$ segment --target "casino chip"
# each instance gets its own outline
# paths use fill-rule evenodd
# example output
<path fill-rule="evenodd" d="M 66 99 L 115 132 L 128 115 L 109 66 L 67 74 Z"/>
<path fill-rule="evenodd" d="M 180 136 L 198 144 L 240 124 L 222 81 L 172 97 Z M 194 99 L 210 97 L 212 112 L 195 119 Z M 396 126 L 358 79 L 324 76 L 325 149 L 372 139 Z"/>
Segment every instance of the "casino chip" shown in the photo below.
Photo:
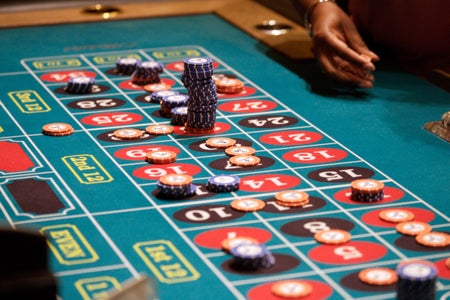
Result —
<path fill-rule="evenodd" d="M 364 202 L 377 202 L 382 200 L 384 196 L 384 183 L 380 181 L 372 179 L 360 179 L 352 182 L 351 185 L 351 199 L 355 201 Z"/>
<path fill-rule="evenodd" d="M 163 117 L 171 117 L 172 115 L 172 109 L 178 107 L 187 107 L 188 99 L 189 101 L 189 96 L 182 94 L 177 94 L 175 95 L 163 96 L 160 102 L 160 112 Z"/>
<path fill-rule="evenodd" d="M 431 231 L 431 232 L 420 234 L 416 236 L 416 241 L 420 244 L 424 246 L 431 247 L 445 247 L 449 245 L 450 245 L 450 235 L 446 233 L 442 232 L 435 232 Z"/>
<path fill-rule="evenodd" d="M 271 286 L 271 290 L 274 295 L 284 298 L 296 298 L 307 297 L 312 293 L 313 289 L 311 285 L 307 281 L 299 280 L 292 279 L 290 280 L 284 280 L 276 282 Z"/>
<path fill-rule="evenodd" d="M 124 129 L 119 129 L 113 132 L 113 136 L 120 139 L 129 140 L 138 139 L 143 135 L 143 131 L 138 129 L 130 128 L 126 128 Z"/>
<path fill-rule="evenodd" d="M 255 238 L 241 236 L 240 237 L 236 237 L 228 238 L 224 239 L 221 243 L 222 248 L 225 252 L 230 253 L 231 249 L 239 245 L 244 244 L 259 244 L 258 240 L 254 239 Z"/>
<path fill-rule="evenodd" d="M 246 146 L 232 146 L 225 149 L 225 153 L 229 156 L 248 155 L 252 155 L 256 153 L 256 151 L 254 148 Z"/>
<path fill-rule="evenodd" d="M 245 167 L 249 167 L 258 165 L 261 161 L 261 160 L 259 157 L 251 155 L 240 155 L 236 156 L 232 156 L 229 160 L 229 161 L 232 165 Z"/>
<path fill-rule="evenodd" d="M 83 94 L 90 93 L 92 90 L 93 84 L 95 83 L 95 79 L 91 77 L 83 76 L 76 76 L 69 78 L 69 79 L 64 90 L 68 93 L 71 94 Z"/>
<path fill-rule="evenodd" d="M 185 124 L 187 120 L 187 114 L 188 108 L 185 106 L 178 106 L 180 107 L 176 107 L 171 110 L 171 124 L 181 126 Z"/>
<path fill-rule="evenodd" d="M 309 203 L 309 196 L 306 192 L 293 190 L 286 190 L 276 193 L 274 196 L 277 204 L 282 206 L 291 207 L 298 207 L 303 206 Z"/>
<path fill-rule="evenodd" d="M 211 176 L 208 180 L 206 187 L 209 191 L 218 193 L 223 192 L 228 192 L 235 191 L 239 189 L 239 184 L 240 180 L 237 176 L 231 175 L 218 175 L 214 176 Z"/>
<path fill-rule="evenodd" d="M 214 70 L 212 58 L 206 57 L 190 57 L 183 60 L 184 67 L 184 71 L 181 78 L 183 84 L 188 91 L 189 99 L 187 103 L 188 110 L 186 118 L 186 124 L 184 128 L 185 132 L 189 134 L 208 134 L 214 132 L 216 117 L 217 102 L 218 98 L 216 90 L 216 86 L 212 78 Z"/>
<path fill-rule="evenodd" d="M 413 236 L 421 234 L 431 232 L 432 228 L 429 224 L 422 222 L 415 221 L 411 221 L 409 222 L 402 222 L 397 224 L 396 226 L 396 230 L 400 233 L 407 235 L 411 235 Z"/>
<path fill-rule="evenodd" d="M 215 82 L 217 90 L 218 93 L 227 94 L 236 94 L 242 92 L 244 89 L 244 83 L 240 80 L 236 78 L 229 78 L 225 77 L 223 78 L 218 78 Z"/>
<path fill-rule="evenodd" d="M 74 131 L 73 127 L 69 124 L 65 123 L 50 123 L 43 126 L 42 129 L 43 134 L 51 136 L 66 136 L 71 135 Z"/>
<path fill-rule="evenodd" d="M 383 210 L 379 213 L 379 218 L 387 222 L 394 223 L 398 223 L 412 221 L 414 218 L 414 214 L 406 209 L 392 208 L 391 209 L 387 209 Z"/>
<path fill-rule="evenodd" d="M 426 299 L 436 299 L 436 284 L 438 272 L 437 269 L 433 263 L 426 261 L 411 261 L 407 262 L 403 262 L 398 265 L 396 270 L 398 278 L 397 287 L 397 299 L 402 300 L 408 300 L 415 299 L 419 300 Z"/>
<path fill-rule="evenodd" d="M 205 145 L 211 148 L 216 148 L 223 149 L 234 146 L 235 145 L 237 141 L 235 139 L 224 137 L 214 137 L 206 140 Z"/>
<path fill-rule="evenodd" d="M 150 134 L 153 135 L 166 135 L 171 133 L 175 130 L 174 129 L 172 126 L 168 125 L 161 125 L 157 124 L 155 125 L 150 125 L 145 128 L 145 131 Z"/>
<path fill-rule="evenodd" d="M 195 195 L 197 189 L 196 185 L 192 184 L 193 179 L 191 176 L 184 174 L 169 174 L 162 176 L 159 180 L 157 184 L 157 193 L 158 197 L 161 197 L 167 199 L 178 199 L 187 197 Z"/>
<path fill-rule="evenodd" d="M 346 242 L 350 241 L 351 237 L 350 233 L 346 231 L 338 229 L 329 229 L 327 230 L 319 231 L 314 234 L 314 238 L 319 242 L 326 244 L 333 244 L 333 245 L 346 243 Z"/>
<path fill-rule="evenodd" d="M 388 268 L 380 267 L 374 267 L 372 268 L 368 268 L 363 270 L 359 272 L 358 277 L 362 282 L 372 285 L 388 285 L 397 282 L 397 275 L 396 271 Z"/>
<path fill-rule="evenodd" d="M 159 74 L 163 72 L 163 66 L 160 62 L 154 61 L 139 61 L 136 66 L 134 71 L 131 75 L 132 83 L 143 86 L 148 84 L 159 83 L 160 81 Z"/>
<path fill-rule="evenodd" d="M 161 82 L 159 83 L 152 83 L 145 85 L 144 86 L 144 90 L 151 93 L 154 92 L 162 91 L 166 91 L 171 89 L 171 85 Z"/>
<path fill-rule="evenodd" d="M 117 74 L 124 75 L 131 75 L 135 70 L 136 66 L 140 61 L 139 59 L 135 58 L 121 58 L 116 61 L 116 67 L 115 71 Z"/>
<path fill-rule="evenodd" d="M 151 151 L 146 153 L 146 161 L 150 163 L 157 164 L 168 164 L 172 163 L 176 161 L 177 155 L 174 151 L 166 150 L 154 150 L 156 151 Z"/>
<path fill-rule="evenodd" d="M 253 212 L 258 211 L 264 209 L 265 205 L 265 202 L 261 200 L 252 198 L 241 198 L 235 200 L 231 202 L 231 207 L 236 210 L 240 211 L 249 212 Z"/>
<path fill-rule="evenodd" d="M 257 244 L 247 244 L 239 244 L 231 249 L 230 253 L 233 255 L 233 267 L 239 269 L 249 269 L 253 270 L 261 268 L 270 268 L 275 262 L 275 258 L 265 245 Z"/>
<path fill-rule="evenodd" d="M 161 90 L 163 91 L 158 91 L 152 92 L 150 100 L 151 103 L 160 104 L 160 103 L 163 98 L 167 96 L 178 95 L 179 93 L 178 91 L 166 90 Z"/>

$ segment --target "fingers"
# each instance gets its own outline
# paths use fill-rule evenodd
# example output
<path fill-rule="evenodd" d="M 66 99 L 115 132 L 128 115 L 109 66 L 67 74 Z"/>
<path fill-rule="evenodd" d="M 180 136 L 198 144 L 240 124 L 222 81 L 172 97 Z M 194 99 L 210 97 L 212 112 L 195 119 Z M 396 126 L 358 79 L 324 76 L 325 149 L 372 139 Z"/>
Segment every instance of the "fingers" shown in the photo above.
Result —
<path fill-rule="evenodd" d="M 339 82 L 353 86 L 364 88 L 369 88 L 373 87 L 374 77 L 371 70 L 352 63 L 336 55 L 329 53 L 322 53 L 316 55 L 319 61 L 323 68 L 324 72 Z"/>

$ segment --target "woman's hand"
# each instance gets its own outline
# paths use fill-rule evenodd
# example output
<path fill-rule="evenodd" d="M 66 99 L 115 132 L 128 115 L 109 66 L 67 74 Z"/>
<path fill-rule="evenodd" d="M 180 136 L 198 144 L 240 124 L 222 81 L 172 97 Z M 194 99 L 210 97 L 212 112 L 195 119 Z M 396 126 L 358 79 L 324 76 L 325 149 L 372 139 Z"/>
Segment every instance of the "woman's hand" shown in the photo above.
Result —
<path fill-rule="evenodd" d="M 374 77 L 372 73 L 375 69 L 373 62 L 379 61 L 379 57 L 374 53 L 370 51 L 362 39 L 352 21 L 348 15 L 334 3 L 326 2 L 316 6 L 310 13 L 309 18 L 311 25 L 313 48 L 315 55 L 325 72 L 333 78 L 340 82 L 363 88 L 369 88 L 373 87 Z"/>

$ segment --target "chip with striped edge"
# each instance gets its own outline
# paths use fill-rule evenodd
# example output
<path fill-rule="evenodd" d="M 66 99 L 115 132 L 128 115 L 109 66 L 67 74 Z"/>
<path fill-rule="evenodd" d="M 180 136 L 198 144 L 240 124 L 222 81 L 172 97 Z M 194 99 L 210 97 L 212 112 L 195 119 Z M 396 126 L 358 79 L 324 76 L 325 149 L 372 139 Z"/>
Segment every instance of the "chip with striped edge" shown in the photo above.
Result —
<path fill-rule="evenodd" d="M 288 279 L 289 280 L 284 280 L 276 282 L 271 286 L 271 292 L 275 295 L 284 298 L 294 298 L 307 297 L 312 293 L 313 289 L 312 285 L 307 282 L 302 280 Z"/>
<path fill-rule="evenodd" d="M 363 282 L 372 285 L 387 285 L 395 283 L 398 279 L 396 271 L 392 269 L 383 267 L 371 267 L 373 268 L 368 268 L 361 270 L 358 274 L 358 278 Z"/>
<path fill-rule="evenodd" d="M 251 198 L 241 198 L 239 199 L 233 200 L 231 203 L 231 207 L 236 210 L 240 211 L 249 212 L 253 212 L 258 211 L 264 209 L 265 205 L 266 205 L 265 202 L 259 199 Z"/>

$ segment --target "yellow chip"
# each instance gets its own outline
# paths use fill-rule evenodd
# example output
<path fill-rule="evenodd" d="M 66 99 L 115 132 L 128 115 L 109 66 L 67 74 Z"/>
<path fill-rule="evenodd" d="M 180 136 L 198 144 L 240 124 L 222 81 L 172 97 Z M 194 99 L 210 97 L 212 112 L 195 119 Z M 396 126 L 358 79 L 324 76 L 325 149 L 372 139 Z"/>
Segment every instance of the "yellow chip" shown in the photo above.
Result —
<path fill-rule="evenodd" d="M 362 282 L 372 285 L 387 285 L 395 283 L 398 279 L 396 271 L 388 268 L 380 267 L 374 267 L 372 268 L 368 268 L 363 270 L 359 272 L 358 277 Z"/>
<path fill-rule="evenodd" d="M 319 231 L 314 234 L 314 238 L 318 241 L 325 244 L 342 244 L 347 242 L 350 241 L 351 237 L 350 233 L 346 231 L 338 229 L 329 229 L 327 230 Z"/>
<path fill-rule="evenodd" d="M 379 214 L 379 218 L 387 222 L 394 223 L 398 223 L 412 221 L 414 218 L 414 214 L 411 212 L 405 209 L 395 208 L 390 208 L 392 209 L 388 209 L 382 210 Z"/>
<path fill-rule="evenodd" d="M 240 211 L 251 212 L 262 210 L 265 206 L 265 202 L 261 200 L 252 198 L 240 198 L 242 199 L 237 199 L 231 202 L 231 207 L 236 210 Z"/>
<path fill-rule="evenodd" d="M 311 294 L 313 289 L 311 285 L 307 282 L 302 280 L 297 280 L 293 279 L 291 280 L 287 280 L 279 281 L 275 283 L 271 286 L 271 290 L 274 295 L 284 298 L 296 298 L 305 297 Z"/>

